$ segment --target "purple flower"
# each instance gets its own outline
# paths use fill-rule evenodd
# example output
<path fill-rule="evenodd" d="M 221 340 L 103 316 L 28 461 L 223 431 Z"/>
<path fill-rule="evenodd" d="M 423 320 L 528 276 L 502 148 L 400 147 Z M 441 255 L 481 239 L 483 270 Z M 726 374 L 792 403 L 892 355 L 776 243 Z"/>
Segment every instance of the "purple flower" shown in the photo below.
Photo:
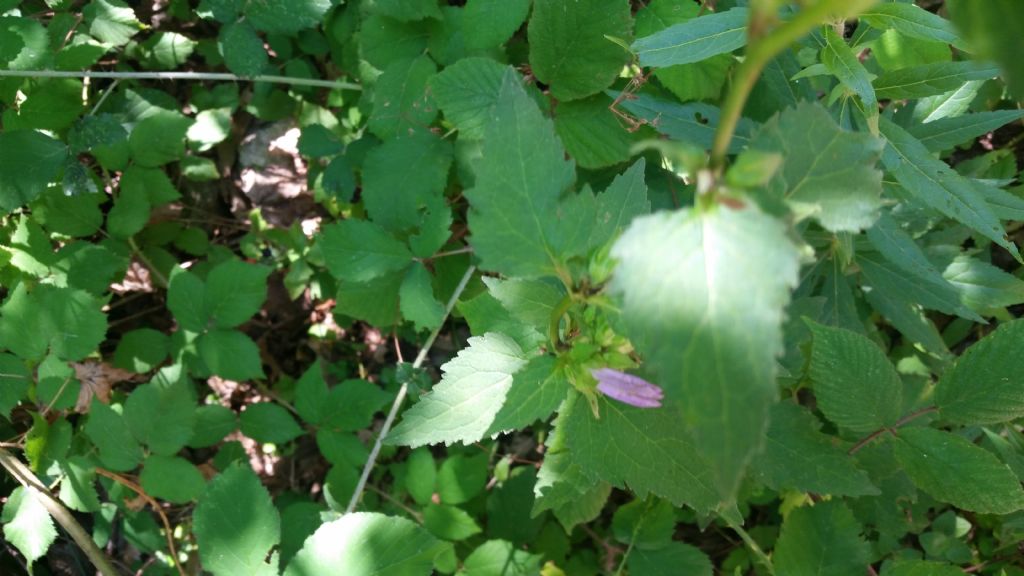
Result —
<path fill-rule="evenodd" d="M 624 403 L 641 408 L 653 408 L 660 407 L 663 396 L 663 391 L 660 387 L 641 378 L 616 370 L 608 368 L 596 369 L 590 372 L 598 382 L 597 389 L 605 395 Z"/>

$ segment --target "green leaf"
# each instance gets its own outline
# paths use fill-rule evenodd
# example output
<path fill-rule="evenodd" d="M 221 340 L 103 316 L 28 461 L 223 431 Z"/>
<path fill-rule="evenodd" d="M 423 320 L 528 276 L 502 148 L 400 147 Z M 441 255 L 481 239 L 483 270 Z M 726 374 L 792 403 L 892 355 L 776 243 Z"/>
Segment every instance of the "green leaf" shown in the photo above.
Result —
<path fill-rule="evenodd" d="M 256 29 L 266 32 L 293 35 L 303 30 L 318 26 L 323 20 L 324 15 L 332 6 L 332 0 L 254 0 L 245 3 L 244 14 Z"/>
<path fill-rule="evenodd" d="M 125 421 L 135 438 L 147 445 L 152 452 L 162 455 L 173 455 L 186 445 L 194 433 L 196 402 L 191 382 L 186 379 L 182 379 L 175 383 L 167 384 L 157 381 L 137 387 L 126 400 L 124 407 L 124 415 Z"/>
<path fill-rule="evenodd" d="M 363 8 L 370 13 L 383 15 L 400 21 L 421 20 L 425 18 L 441 19 L 442 15 L 436 0 L 367 0 Z"/>
<path fill-rule="evenodd" d="M 215 477 L 208 485 L 205 493 L 200 499 L 193 513 L 193 530 L 204 569 L 218 576 L 235 576 L 241 574 L 257 576 L 277 576 L 277 554 L 269 555 L 280 539 L 280 518 L 267 491 L 247 464 L 234 464 Z"/>
<path fill-rule="evenodd" d="M 860 97 L 869 116 L 877 115 L 877 99 L 868 72 L 843 38 L 838 35 L 832 27 L 826 26 L 823 33 L 825 44 L 821 52 L 821 61 L 825 66 L 841 83 Z"/>
<path fill-rule="evenodd" d="M 943 277 L 957 289 L 964 304 L 981 315 L 995 309 L 1024 303 L 1024 282 L 1016 277 L 991 264 L 960 254 L 943 271 Z"/>
<path fill-rule="evenodd" d="M 747 32 L 748 10 L 744 8 L 734 8 L 723 12 L 711 13 L 674 25 L 654 34 L 637 40 L 630 48 L 638 55 L 641 66 L 648 67 L 664 67 L 697 62 L 738 49 L 747 44 Z"/>
<path fill-rule="evenodd" d="M 359 33 L 359 49 L 361 57 L 378 69 L 384 69 L 393 62 L 405 59 L 413 59 L 423 54 L 427 47 L 429 28 L 419 22 L 403 22 L 377 15 L 371 15 L 362 22 Z"/>
<path fill-rule="evenodd" d="M 476 548 L 465 560 L 463 566 L 464 576 L 533 576 L 540 573 L 542 556 L 529 553 L 519 549 L 513 543 L 500 540 L 490 540 Z"/>
<path fill-rule="evenodd" d="M 107 468 L 114 471 L 131 471 L 144 459 L 142 449 L 137 441 L 133 436 L 123 416 L 109 406 L 94 399 L 90 407 L 89 416 L 84 428 L 85 433 L 99 450 L 99 461 Z"/>
<path fill-rule="evenodd" d="M 308 423 L 316 425 L 322 424 L 325 418 L 325 413 L 329 399 L 329 391 L 324 376 L 324 370 L 319 357 L 303 374 L 296 384 L 294 405 L 300 417 Z"/>
<path fill-rule="evenodd" d="M 194 121 L 175 111 L 160 110 L 161 111 L 138 122 L 133 129 L 129 137 L 129 145 L 134 161 L 143 167 L 157 167 L 178 160 L 184 155 L 186 134 Z"/>
<path fill-rule="evenodd" d="M 143 29 L 143 25 L 138 21 L 132 8 L 121 0 L 93 0 L 81 10 L 88 27 L 89 34 L 103 42 L 115 46 L 122 46 L 128 43 L 134 35 Z"/>
<path fill-rule="evenodd" d="M 462 25 L 463 40 L 469 50 L 478 50 L 496 47 L 507 42 L 526 20 L 532 0 L 468 0 L 463 10 Z"/>
<path fill-rule="evenodd" d="M 797 281 L 798 254 L 780 223 L 751 206 L 738 210 L 722 206 L 704 213 L 686 210 L 637 218 L 612 249 L 612 256 L 620 261 L 611 285 L 614 292 L 621 295 L 627 333 L 672 404 L 682 406 L 683 421 L 710 466 L 722 498 L 730 500 L 750 459 L 762 445 L 769 407 L 776 397 L 775 359 L 782 351 L 783 310 Z M 757 291 L 748 290 L 749 278 L 760 278 Z"/>
<path fill-rule="evenodd" d="M 482 158 L 476 163 L 476 182 L 474 188 L 464 193 L 470 201 L 469 224 L 473 232 L 472 243 L 482 268 L 497 271 L 512 276 L 538 276 L 553 275 L 560 266 L 567 233 L 559 216 L 558 204 L 561 194 L 574 180 L 575 172 L 572 162 L 564 160 L 564 151 L 555 134 L 551 122 L 543 117 L 536 105 L 525 92 L 518 74 L 509 69 L 505 74 L 493 117 L 487 126 Z M 516 250 L 509 250 L 508 246 L 516 246 Z"/>
<path fill-rule="evenodd" d="M 389 139 L 368 153 L 363 163 L 362 188 L 362 198 L 368 214 L 373 222 L 394 233 L 401 234 L 420 228 L 425 219 L 424 212 L 439 213 L 447 210 L 444 194 L 453 157 L 452 146 L 445 140 L 429 131 L 419 130 L 412 134 L 399 136 Z"/>
<path fill-rule="evenodd" d="M 645 94 L 638 94 L 633 97 L 622 101 L 620 106 L 635 116 L 649 124 L 659 132 L 675 140 L 691 143 L 706 149 L 711 147 L 721 111 L 713 105 L 698 102 L 683 104 L 659 100 Z M 729 147 L 729 153 L 737 153 L 750 143 L 750 138 L 757 125 L 747 118 L 740 118 Z"/>
<path fill-rule="evenodd" d="M 994 66 L 967 61 L 959 62 L 940 62 L 896 70 L 881 75 L 872 82 L 878 99 L 913 99 L 942 94 L 959 87 L 969 80 L 983 80 L 995 77 L 999 70 Z"/>
<path fill-rule="evenodd" d="M 561 368 L 557 367 L 555 358 L 548 355 L 533 357 L 514 377 L 506 396 L 504 404 L 495 416 L 486 434 L 491 435 L 524 428 L 539 420 L 544 420 L 554 412 L 564 399 L 570 387 L 569 381 Z"/>
<path fill-rule="evenodd" d="M 567 446 L 566 430 L 562 423 L 564 419 L 560 416 L 555 422 L 554 429 L 545 446 L 545 456 L 534 487 L 535 496 L 532 514 L 538 515 L 545 510 L 551 510 L 568 535 L 576 525 L 592 521 L 599 516 L 612 490 L 612 486 L 606 482 L 591 477 L 574 460 Z M 575 397 L 566 401 L 562 414 L 568 414 L 575 401 Z"/>
<path fill-rule="evenodd" d="M 1007 237 L 999 222 L 968 181 L 943 162 L 934 158 L 922 144 L 901 128 L 886 118 L 882 118 L 880 124 L 881 133 L 889 141 L 882 157 L 885 167 L 914 198 L 978 232 L 1006 249 L 1016 258 L 1020 258 L 1017 248 Z"/>
<path fill-rule="evenodd" d="M 150 328 L 144 328 L 127 332 L 121 337 L 114 354 L 113 362 L 116 367 L 138 373 L 147 373 L 167 358 L 170 345 L 168 336 Z"/>
<path fill-rule="evenodd" d="M 913 4 L 897 3 L 879 3 L 860 13 L 859 18 L 878 30 L 886 30 L 893 29 L 907 36 L 924 40 L 930 40 L 952 45 L 962 50 L 966 48 L 951 22 L 931 12 L 925 10 Z"/>
<path fill-rule="evenodd" d="M 601 247 L 624 231 L 635 218 L 649 213 L 651 208 L 644 177 L 647 162 L 641 157 L 625 172 L 617 176 L 603 193 L 597 196 L 597 211 L 596 222 L 592 229 L 589 245 L 593 248 Z"/>
<path fill-rule="evenodd" d="M 1004 125 L 1024 117 L 1024 110 L 999 110 L 993 111 L 979 112 L 952 117 L 944 118 L 930 122 L 912 125 L 907 130 L 910 135 L 918 139 L 929 151 L 940 152 L 970 141 L 997 129 Z"/>
<path fill-rule="evenodd" d="M 338 289 L 335 309 L 336 313 L 347 315 L 379 327 L 395 326 L 400 320 L 399 305 L 399 296 L 400 286 L 404 278 L 404 271 L 399 269 L 366 282 L 357 282 L 341 281 Z"/>
<path fill-rule="evenodd" d="M 298 144 L 298 151 L 304 156 L 319 158 L 330 157 L 344 152 L 345 146 L 338 134 L 321 124 L 311 124 L 302 128 Z"/>
<path fill-rule="evenodd" d="M 255 342 L 243 333 L 236 330 L 212 330 L 199 337 L 196 345 L 201 359 L 211 374 L 235 381 L 243 381 L 264 377 L 259 350 Z"/>
<path fill-rule="evenodd" d="M 438 472 L 436 484 L 441 503 L 458 505 L 468 502 L 484 491 L 488 478 L 488 456 L 485 452 L 473 456 L 463 456 L 459 455 L 451 456 L 444 460 Z"/>
<path fill-rule="evenodd" d="M 388 443 L 414 447 L 443 442 L 448 445 L 458 442 L 469 444 L 480 440 L 487 434 L 505 402 L 515 374 L 526 364 L 525 355 L 518 345 L 508 337 L 495 333 L 489 333 L 470 339 L 468 348 L 463 349 L 455 358 L 442 366 L 443 376 L 441 381 L 415 405 L 403 413 L 402 421 L 392 430 L 387 439 Z"/>
<path fill-rule="evenodd" d="M 1024 100 L 1024 63 L 1020 59 L 1019 40 L 1024 30 L 1024 12 L 1015 0 L 993 0 L 982 4 L 960 0 L 948 3 L 947 9 L 957 28 L 963 32 L 979 55 L 997 61 L 1002 68 L 1009 87 L 1018 100 Z"/>
<path fill-rule="evenodd" d="M 355 431 L 370 427 L 373 421 L 373 417 L 386 403 L 392 399 L 393 394 L 381 389 L 379 385 L 363 380 L 350 379 L 340 383 L 330 390 L 323 414 L 323 424 L 333 429 L 348 431 Z"/>
<path fill-rule="evenodd" d="M 39 284 L 29 293 L 21 283 L 0 307 L 0 349 L 5 348 L 26 359 L 41 360 L 46 354 L 48 349 L 56 356 L 64 360 L 79 360 L 94 352 L 107 335 L 107 317 L 101 310 L 103 305 L 100 300 L 84 291 Z"/>
<path fill-rule="evenodd" d="M 473 57 L 461 59 L 431 78 L 429 85 L 435 101 L 446 117 L 460 132 L 460 137 L 474 139 L 482 138 L 501 90 L 503 77 L 508 67 L 488 58 Z M 505 0 L 497 0 L 502 6 L 509 2 Z M 481 0 L 486 4 L 492 0 Z"/>
<path fill-rule="evenodd" d="M 14 546 L 25 558 L 30 574 L 34 562 L 45 555 L 50 546 L 57 539 L 57 531 L 49 514 L 39 498 L 46 497 L 20 486 L 11 493 L 3 507 L 2 515 L 0 519 L 3 523 L 3 532 L 5 540 Z"/>
<path fill-rule="evenodd" d="M 24 360 L 10 354 L 0 353 L 0 413 L 9 420 L 11 410 L 19 404 L 29 389 L 32 378 L 32 374 Z"/>
<path fill-rule="evenodd" d="M 628 131 L 621 121 L 609 108 L 613 101 L 605 94 L 598 94 L 585 99 L 562 103 L 556 109 L 555 128 L 567 151 L 582 168 L 595 169 L 614 165 L 629 160 L 631 145 L 639 139 L 636 134 Z"/>
<path fill-rule="evenodd" d="M 205 491 L 206 483 L 198 468 L 185 459 L 171 456 L 152 455 L 146 459 L 140 477 L 140 484 L 150 496 L 176 504 L 185 504 L 198 498 Z"/>
<path fill-rule="evenodd" d="M 258 402 L 249 405 L 240 415 L 240 424 L 241 432 L 246 436 L 261 443 L 284 444 L 302 435 L 303 430 L 285 408 L 273 402 Z"/>
<path fill-rule="evenodd" d="M 267 294 L 267 279 L 272 269 L 265 266 L 249 264 L 232 258 L 214 267 L 207 276 L 204 302 L 207 308 L 207 317 L 219 328 L 230 328 L 238 326 L 249 319 L 260 310 Z"/>
<path fill-rule="evenodd" d="M 573 100 L 593 95 L 610 86 L 629 59 L 629 53 L 605 37 L 610 36 L 628 41 L 631 37 L 633 24 L 629 4 L 626 0 L 546 0 L 535 4 L 528 28 L 530 66 L 537 79 L 549 85 L 552 95 L 562 101 Z"/>
<path fill-rule="evenodd" d="M 1014 420 L 1024 415 L 1024 391 L 1020 384 L 1020 375 L 1024 369 L 1024 359 L 1017 351 L 1024 336 L 1024 321 L 1017 320 L 1002 324 L 994 331 L 967 349 L 952 368 L 948 369 L 939 380 L 935 389 L 935 402 L 944 420 L 964 424 L 991 424 Z"/>
<path fill-rule="evenodd" d="M 262 40 L 248 22 L 242 21 L 229 24 L 221 29 L 218 40 L 218 46 L 225 64 L 230 71 L 241 76 L 255 76 L 261 74 L 270 61 Z"/>
<path fill-rule="evenodd" d="M 949 564 L 937 562 L 918 560 L 899 560 L 894 562 L 886 564 L 882 572 L 882 576 L 962 576 L 963 570 L 956 566 Z"/>
<path fill-rule="evenodd" d="M 208 326 L 208 306 L 206 302 L 206 287 L 202 280 L 192 272 L 179 268 L 175 268 L 170 277 L 167 300 L 167 306 L 181 327 L 192 332 L 200 333 L 206 330 Z"/>
<path fill-rule="evenodd" d="M 68 148 L 61 142 L 34 130 L 20 130 L 0 132 L 0 172 L 6 176 L 0 181 L 0 211 L 8 213 L 32 201 L 40 195 L 51 182 L 55 180 L 68 155 Z"/>
<path fill-rule="evenodd" d="M 80 512 L 99 512 L 101 508 L 95 485 L 96 478 L 95 465 L 86 458 L 75 457 L 59 462 L 60 469 L 63 475 L 61 482 L 59 498 L 69 507 Z"/>
<path fill-rule="evenodd" d="M 895 446 L 895 455 L 902 468 L 916 486 L 936 499 L 969 511 L 992 514 L 1008 514 L 1024 508 L 1024 493 L 1019 480 L 1008 467 L 993 454 L 975 445 L 960 435 L 924 427 L 910 427 L 899 430 Z"/>
<path fill-rule="evenodd" d="M 657 549 L 668 545 L 672 540 L 676 521 L 672 505 L 665 500 L 647 499 L 636 499 L 616 509 L 612 519 L 612 531 L 617 541 L 631 545 L 636 549 Z"/>
<path fill-rule="evenodd" d="M 553 282 L 519 278 L 501 279 L 490 277 L 481 278 L 489 291 L 514 318 L 542 332 L 546 332 L 557 307 L 566 296 L 565 289 Z"/>
<path fill-rule="evenodd" d="M 94 193 L 67 195 L 61 190 L 50 188 L 43 193 L 40 203 L 33 209 L 33 217 L 50 231 L 74 237 L 87 237 L 93 235 L 101 228 L 103 221 L 103 214 L 99 207 L 106 199 L 103 195 Z"/>
<path fill-rule="evenodd" d="M 349 219 L 325 226 L 320 234 L 319 245 L 328 269 L 333 275 L 343 280 L 354 282 L 365 282 L 405 268 L 412 263 L 412 255 L 404 244 L 398 241 L 379 225 L 368 221 Z"/>
<path fill-rule="evenodd" d="M 202 405 L 195 411 L 195 422 L 193 428 L 193 434 L 188 442 L 189 446 L 195 448 L 203 448 L 212 446 L 218 443 L 228 435 L 236 430 L 238 426 L 235 414 L 231 409 L 217 404 Z"/>
<path fill-rule="evenodd" d="M 50 51 L 48 47 L 49 41 L 47 30 L 41 23 L 33 19 L 18 17 L 5 17 L 0 18 L 0 26 L 7 35 L 9 43 L 0 54 L 0 62 L 7 68 L 14 70 L 31 70 L 46 66 Z"/>
<path fill-rule="evenodd" d="M 436 537 L 444 540 L 455 541 L 461 541 L 483 531 L 470 514 L 459 508 L 452 506 L 429 504 L 423 511 L 423 526 Z"/>
<path fill-rule="evenodd" d="M 690 576 L 713 576 L 713 567 L 711 561 L 701 550 L 693 546 L 680 542 L 671 542 L 664 547 L 652 550 L 634 549 L 628 558 L 627 565 L 631 573 L 642 574 L 648 576 L 673 576 L 679 574 L 686 574 Z"/>
<path fill-rule="evenodd" d="M 687 505 L 704 514 L 716 509 L 720 500 L 720 488 L 714 479 L 714 470 L 696 448 L 693 442 L 679 425 L 680 416 L 667 407 L 653 410 L 634 408 L 613 402 L 602 397 L 598 400 L 600 419 L 596 419 L 587 402 L 581 400 L 577 393 L 570 393 L 570 400 L 560 411 L 559 422 L 563 420 L 572 461 L 580 466 L 587 475 L 620 488 L 628 488 L 643 498 L 648 492 L 670 500 L 677 505 Z"/>
<path fill-rule="evenodd" d="M 862 576 L 871 556 L 869 545 L 862 537 L 862 528 L 844 502 L 832 500 L 798 508 L 791 511 L 783 524 L 772 559 L 777 573 L 795 576 Z"/>
<path fill-rule="evenodd" d="M 774 201 L 783 200 L 790 204 L 795 212 L 802 214 L 810 213 L 829 231 L 856 231 L 870 227 L 877 217 L 881 205 L 882 173 L 876 167 L 885 142 L 864 132 L 849 132 L 842 130 L 820 104 L 802 102 L 794 108 L 789 108 L 765 123 L 750 142 L 750 149 L 782 154 L 783 162 L 769 183 L 766 192 Z"/>
<path fill-rule="evenodd" d="M 398 60 L 390 63 L 378 79 L 373 92 L 373 111 L 370 116 L 368 125 L 371 132 L 384 139 L 427 128 L 437 115 L 437 108 L 428 89 L 428 83 L 437 71 L 436 66 L 428 56 L 420 56 L 410 60 Z"/>
<path fill-rule="evenodd" d="M 405 487 L 415 502 L 421 506 L 430 503 L 433 495 L 436 482 L 437 470 L 433 456 L 428 448 L 419 448 L 411 451 L 406 462 Z"/>
<path fill-rule="evenodd" d="M 488 292 L 483 292 L 470 300 L 458 303 L 458 309 L 469 325 L 472 334 L 478 334 L 492 332 L 504 334 L 513 340 L 524 350 L 533 350 L 546 341 L 546 330 L 542 332 L 536 328 L 528 325 L 517 319 L 493 296 Z"/>
<path fill-rule="evenodd" d="M 315 574 L 343 574 L 347 576 L 428 576 L 431 572 L 433 560 L 444 548 L 443 544 L 410 520 L 376 513 L 357 512 L 348 514 L 339 519 L 324 524 L 309 538 L 284 571 L 284 576 L 305 576 Z"/>
<path fill-rule="evenodd" d="M 902 384 L 897 373 L 881 348 L 860 334 L 841 328 L 834 328 L 808 322 L 813 334 L 813 343 L 809 370 L 818 406 L 829 420 L 855 433 L 867 433 L 893 424 L 900 418 L 902 406 Z"/>
<path fill-rule="evenodd" d="M 107 216 L 107 230 L 111 236 L 121 239 L 127 239 L 142 231 L 150 220 L 151 204 L 148 197 L 143 190 L 132 187 L 122 187 L 112 207 Z"/>
<path fill-rule="evenodd" d="M 857 468 L 843 446 L 836 444 L 833 437 L 820 432 L 821 424 L 809 411 L 790 402 L 783 401 L 772 408 L 770 426 L 767 433 L 764 451 L 755 458 L 752 465 L 755 478 L 774 490 L 783 491 L 788 489 L 819 494 L 829 494 L 841 496 L 858 496 L 880 494 L 879 490 L 873 485 L 865 472 Z"/>
<path fill-rule="evenodd" d="M 422 263 L 418 262 L 409 268 L 400 288 L 400 309 L 405 319 L 414 323 L 418 329 L 434 329 L 441 325 L 445 317 L 445 306 L 437 300 L 434 294 L 431 275 Z"/>

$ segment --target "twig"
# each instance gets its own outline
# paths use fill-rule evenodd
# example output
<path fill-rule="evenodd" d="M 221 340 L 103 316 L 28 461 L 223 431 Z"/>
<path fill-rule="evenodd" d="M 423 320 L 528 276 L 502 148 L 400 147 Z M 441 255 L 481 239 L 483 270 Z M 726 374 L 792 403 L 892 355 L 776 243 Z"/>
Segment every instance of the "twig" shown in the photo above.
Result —
<path fill-rule="evenodd" d="M 361 91 L 363 86 L 354 83 L 273 75 L 262 75 L 247 77 L 229 73 L 189 72 L 181 71 L 127 72 L 92 71 L 19 70 L 0 70 L 0 77 L 53 78 L 84 78 L 148 80 L 220 81 L 247 82 L 262 82 Z"/>
<path fill-rule="evenodd" d="M 381 430 L 377 437 L 354 492 L 346 509 L 346 513 L 353 512 L 365 488 L 369 477 L 374 467 L 383 443 L 394 421 L 408 391 L 408 382 L 403 382 L 395 398 Z M 412 366 L 413 370 L 419 369 L 424 362 L 434 342 L 438 336 L 444 324 L 475 271 L 475 266 L 470 266 L 456 287 L 447 303 L 441 324 L 430 335 L 418 354 Z"/>
<path fill-rule="evenodd" d="M 0 447 L 0 463 L 14 479 L 18 481 L 24 488 L 33 494 L 49 513 L 71 537 L 89 559 L 102 576 L 119 576 L 119 572 L 114 567 L 107 555 L 97 547 L 90 534 L 78 523 L 70 512 L 57 498 L 52 495 L 29 468 L 16 457 L 4 449 Z"/>
<path fill-rule="evenodd" d="M 173 561 L 180 575 L 181 576 L 187 576 L 182 565 L 181 565 L 173 539 L 173 531 L 166 515 L 163 511 L 159 503 L 152 497 L 146 493 L 142 487 L 124 477 L 117 474 L 101 468 L 96 468 L 97 474 L 108 478 L 124 486 L 132 491 L 145 500 L 150 507 L 158 514 L 164 527 L 169 551 Z"/>

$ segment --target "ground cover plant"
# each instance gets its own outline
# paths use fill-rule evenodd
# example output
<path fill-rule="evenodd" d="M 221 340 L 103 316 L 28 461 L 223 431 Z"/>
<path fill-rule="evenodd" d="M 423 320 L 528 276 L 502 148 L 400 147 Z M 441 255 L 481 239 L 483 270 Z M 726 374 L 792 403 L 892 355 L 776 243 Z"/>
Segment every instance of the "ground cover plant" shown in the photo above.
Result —
<path fill-rule="evenodd" d="M 4 574 L 616 576 L 709 575 L 1024 575 L 1024 353 L 1021 162 L 1024 158 L 1024 6 L 1016 0 L 705 0 L 61 0 L 0 0 L 0 450 Z"/>

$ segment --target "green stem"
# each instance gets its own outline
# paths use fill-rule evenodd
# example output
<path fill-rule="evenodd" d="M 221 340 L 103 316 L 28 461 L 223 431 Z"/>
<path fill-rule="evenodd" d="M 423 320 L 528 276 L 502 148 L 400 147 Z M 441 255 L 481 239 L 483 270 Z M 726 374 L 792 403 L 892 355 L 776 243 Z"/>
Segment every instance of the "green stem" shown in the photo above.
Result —
<path fill-rule="evenodd" d="M 209 81 L 258 82 L 262 82 L 358 91 L 362 91 L 362 86 L 354 83 L 273 75 L 262 75 L 247 77 L 229 73 L 188 72 L 180 71 L 152 72 L 71 71 L 38 70 L 0 70 L 0 77 L 55 78 L 90 78 L 111 79 Z"/>
<path fill-rule="evenodd" d="M 102 576 L 119 576 L 119 572 L 115 568 L 111 561 L 95 543 L 89 533 L 78 523 L 70 512 L 49 491 L 39 480 L 31 470 L 16 457 L 6 450 L 0 447 L 0 463 L 14 479 L 18 481 L 24 488 L 32 493 L 49 513 L 73 539 L 82 550 Z"/>
<path fill-rule="evenodd" d="M 744 529 L 739 525 L 729 522 L 729 527 L 737 533 L 757 559 L 767 570 L 770 575 L 775 576 L 774 567 L 770 558 Z"/>
<path fill-rule="evenodd" d="M 346 514 L 354 511 L 359 501 L 374 467 L 384 440 L 387 436 L 408 391 L 408 382 L 404 382 L 401 386 L 374 444 L 352 496 L 346 508 Z M 421 367 L 440 331 L 462 293 L 465 289 L 476 270 L 475 266 L 470 266 L 456 287 L 447 303 L 441 324 L 430 335 L 419 352 L 412 366 L 414 370 Z"/>
<path fill-rule="evenodd" d="M 711 151 L 711 168 L 718 173 L 724 168 L 730 143 L 749 95 L 766 64 L 778 54 L 789 47 L 817 26 L 837 16 L 852 16 L 869 7 L 876 0 L 820 0 L 813 5 L 801 10 L 791 19 L 761 38 L 751 39 L 743 62 L 738 68 L 722 108 Z M 763 23 L 752 22 L 751 29 L 759 28 Z M 754 12 L 753 18 L 759 18 L 758 13 Z"/>
<path fill-rule="evenodd" d="M 549 321 L 548 334 L 553 353 L 558 350 L 561 343 L 560 336 L 560 330 L 561 320 L 571 307 L 574 301 L 573 294 L 568 294 L 562 299 L 552 313 Z"/>

